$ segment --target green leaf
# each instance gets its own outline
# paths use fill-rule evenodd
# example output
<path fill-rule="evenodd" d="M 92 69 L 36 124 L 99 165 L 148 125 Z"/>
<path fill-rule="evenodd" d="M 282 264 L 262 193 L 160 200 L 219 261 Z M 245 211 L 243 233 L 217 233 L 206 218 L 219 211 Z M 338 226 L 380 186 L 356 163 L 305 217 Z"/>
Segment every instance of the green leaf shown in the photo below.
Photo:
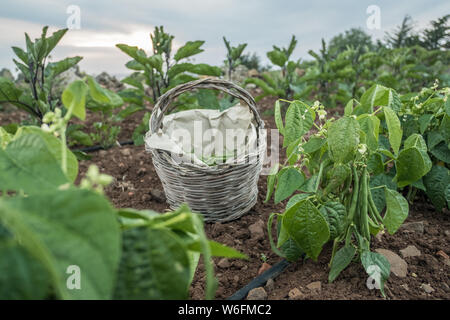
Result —
<path fill-rule="evenodd" d="M 216 257 L 235 258 L 244 259 L 248 259 L 248 257 L 244 254 L 230 247 L 224 245 L 220 243 L 213 241 L 209 240 L 211 241 L 208 241 L 210 247 L 211 253 L 212 256 Z M 189 243 L 188 249 L 192 251 L 198 252 L 202 253 L 201 243 L 198 241 L 196 241 L 190 244 Z"/>
<path fill-rule="evenodd" d="M 366 250 L 361 253 L 361 262 L 368 275 L 374 280 L 376 284 L 380 289 L 384 296 L 384 285 L 385 281 L 389 278 L 390 272 L 390 265 L 388 260 L 382 255 L 378 253 L 372 252 Z"/>
<path fill-rule="evenodd" d="M 387 210 L 383 219 L 383 223 L 387 229 L 390 234 L 394 234 L 405 220 L 407 218 L 409 210 L 409 206 L 407 201 L 401 194 L 396 191 L 385 188 L 385 193 Z"/>
<path fill-rule="evenodd" d="M 262 79 L 256 78 L 247 78 L 244 82 L 244 86 L 248 84 L 254 84 L 262 89 L 264 94 L 263 96 L 269 95 L 272 96 L 278 96 L 280 92 L 278 90 Z M 258 97 L 254 100 L 258 101 Z"/>
<path fill-rule="evenodd" d="M 45 192 L 51 190 L 56 190 L 59 186 L 70 182 L 64 174 L 59 164 L 52 154 L 49 150 L 46 141 L 40 135 L 30 134 L 26 134 L 16 139 L 8 144 L 5 150 L 0 149 L 0 190 L 11 190 L 22 191 L 28 194 L 33 194 Z"/>
<path fill-rule="evenodd" d="M 161 74 L 163 73 L 162 67 L 163 63 L 163 59 L 161 55 L 157 54 L 154 55 L 149 57 L 148 60 L 147 59 L 149 65 L 156 70 Z"/>
<path fill-rule="evenodd" d="M 426 188 L 426 193 L 432 202 L 435 207 L 440 211 L 445 207 L 447 203 L 446 196 L 446 190 L 450 184 L 450 170 L 442 166 L 434 165 L 428 174 L 424 177 L 423 181 Z"/>
<path fill-rule="evenodd" d="M 423 177 L 431 168 L 432 164 L 431 160 L 428 156 L 427 152 L 419 149 L 414 146 L 409 148 L 404 149 L 400 152 L 396 161 L 396 166 L 397 172 L 396 177 L 397 183 L 399 188 L 409 185 Z"/>
<path fill-rule="evenodd" d="M 45 56 L 48 56 L 51 52 L 56 46 L 68 30 L 67 28 L 63 29 L 62 29 L 55 32 L 50 37 L 46 38 L 47 47 L 46 50 Z"/>
<path fill-rule="evenodd" d="M 286 210 L 290 209 L 293 206 L 297 203 L 311 196 L 311 194 L 307 193 L 299 193 L 301 194 L 296 194 L 291 197 L 286 205 Z"/>
<path fill-rule="evenodd" d="M 60 61 L 48 63 L 46 70 L 52 78 L 53 78 L 66 71 L 77 64 L 78 64 L 78 62 L 82 60 L 82 57 L 78 56 L 74 57 L 69 57 L 64 59 Z"/>
<path fill-rule="evenodd" d="M 337 251 L 331 263 L 331 266 L 329 274 L 328 280 L 330 283 L 334 281 L 338 276 L 351 262 L 356 252 L 356 248 L 352 246 L 345 246 L 343 247 Z"/>
<path fill-rule="evenodd" d="M 431 149 L 431 154 L 439 160 L 444 162 L 448 164 L 450 164 L 450 150 L 447 144 L 443 141 L 441 142 Z"/>
<path fill-rule="evenodd" d="M 18 47 L 13 46 L 12 49 L 16 55 L 18 57 L 22 60 L 25 65 L 28 65 L 28 54 L 22 49 Z"/>
<path fill-rule="evenodd" d="M 2 127 L 0 127 L 0 148 L 6 148 L 7 144 L 13 139 L 13 135 L 9 133 Z"/>
<path fill-rule="evenodd" d="M 293 239 L 289 238 L 280 246 L 280 249 L 285 256 L 288 261 L 297 261 L 303 254 L 304 253 L 295 242 Z"/>
<path fill-rule="evenodd" d="M 359 103 L 356 99 L 352 99 L 348 101 L 344 109 L 344 114 L 345 116 L 349 116 L 353 114 L 354 107 L 355 105 L 358 106 L 359 104 Z"/>
<path fill-rule="evenodd" d="M 307 153 L 312 153 L 318 150 L 327 142 L 326 139 L 318 137 L 310 137 L 308 141 L 303 145 L 304 152 Z"/>
<path fill-rule="evenodd" d="M 47 298 L 50 281 L 49 275 L 43 265 L 37 260 L 26 250 L 15 241 L 11 239 L 3 239 L 0 235 L 0 268 L 2 271 L 0 274 L 0 299 L 4 300 L 43 299 Z"/>
<path fill-rule="evenodd" d="M 370 151 L 375 151 L 378 147 L 379 125 L 381 124 L 377 116 L 365 114 L 357 118 L 358 121 L 361 129 L 366 135 L 366 143 Z"/>
<path fill-rule="evenodd" d="M 114 92 L 104 88 L 90 76 L 88 75 L 87 80 L 89 88 L 89 94 L 95 102 L 109 106 L 115 108 L 123 105 L 123 100 L 119 95 Z"/>
<path fill-rule="evenodd" d="M 127 229 L 123 233 L 123 244 L 122 255 L 114 297 L 114 299 L 150 299 L 154 300 L 179 299 L 187 299 L 188 295 L 188 289 L 190 282 L 190 263 L 186 248 L 179 237 L 171 231 L 166 229 L 153 229 L 149 227 Z M 158 238 L 158 242 L 153 240 Z"/>
<path fill-rule="evenodd" d="M 338 192 L 339 188 L 350 175 L 351 174 L 351 170 L 349 166 L 344 164 L 338 163 L 326 174 L 330 177 L 327 180 L 327 184 L 324 190 L 324 195 L 326 195 L 331 192 Z"/>
<path fill-rule="evenodd" d="M 378 210 L 380 213 L 384 209 L 386 204 L 385 193 L 383 188 L 376 188 L 380 186 L 385 186 L 392 190 L 397 190 L 397 184 L 393 181 L 392 176 L 387 175 L 383 173 L 370 177 L 370 182 L 371 192 L 373 199 Z"/>
<path fill-rule="evenodd" d="M 396 111 L 399 111 L 401 104 L 398 94 L 392 89 L 385 87 L 381 85 L 375 84 L 370 88 L 362 95 L 360 100 L 363 112 L 361 113 L 373 113 L 375 106 L 382 106 L 391 108 Z"/>
<path fill-rule="evenodd" d="M 446 141 L 450 141 L 450 116 L 446 114 L 445 114 L 443 118 L 439 127 L 439 131 L 443 137 Z"/>
<path fill-rule="evenodd" d="M 333 240 L 341 235 L 344 231 L 345 226 L 346 222 L 347 211 L 344 205 L 338 202 L 333 201 L 329 201 L 320 207 L 320 211 L 327 222 L 329 227 L 330 233 L 330 240 Z"/>
<path fill-rule="evenodd" d="M 283 220 L 283 226 L 288 232 L 290 236 L 296 243 L 308 256 L 314 260 L 316 260 L 322 249 L 322 246 L 328 241 L 330 234 L 327 222 L 317 208 L 308 200 L 304 200 L 299 202 L 285 212 Z"/>
<path fill-rule="evenodd" d="M 450 182 L 447 186 L 445 193 L 445 197 L 447 202 L 447 207 L 450 208 Z"/>
<path fill-rule="evenodd" d="M 129 46 L 125 44 L 116 44 L 116 47 L 134 59 L 140 64 L 144 66 L 148 63 L 148 61 L 146 53 L 141 49 L 135 46 Z"/>
<path fill-rule="evenodd" d="M 91 191 L 73 189 L 25 197 L 16 197 L 0 201 L 0 221 L 21 240 L 21 244 L 37 259 L 45 266 L 52 278 L 52 282 L 56 289 L 59 297 L 78 299 L 110 299 L 113 287 L 120 254 L 120 231 L 113 209 L 105 198 Z M 67 272 L 68 266 L 78 266 L 81 272 L 80 289 L 67 291 L 66 282 L 69 276 Z"/>
<path fill-rule="evenodd" d="M 220 107 L 218 99 L 215 92 L 213 90 L 203 89 L 199 89 L 196 95 L 198 102 L 199 105 L 204 108 L 209 109 L 219 109 Z"/>
<path fill-rule="evenodd" d="M 295 101 L 290 104 L 286 113 L 285 122 L 285 128 L 284 145 L 287 146 L 301 137 L 307 132 L 309 131 L 313 123 L 313 119 L 308 109 L 307 105 L 299 101 Z"/>
<path fill-rule="evenodd" d="M 342 117 L 331 125 L 328 132 L 328 144 L 333 158 L 335 162 L 347 163 L 353 159 L 359 143 L 359 125 L 356 119 L 352 117 Z"/>
<path fill-rule="evenodd" d="M 402 130 L 400 122 L 397 116 L 394 111 L 390 108 L 388 107 L 384 107 L 384 113 L 388 129 L 389 135 L 389 141 L 395 155 L 397 155 L 401 144 L 402 138 Z"/>
<path fill-rule="evenodd" d="M 22 93 L 22 89 L 16 88 L 15 84 L 10 80 L 6 78 L 2 77 L 0 77 L 0 101 L 5 102 L 18 102 Z"/>
<path fill-rule="evenodd" d="M 267 52 L 267 56 L 272 63 L 278 66 L 283 67 L 286 63 L 288 59 L 288 57 L 282 52 L 278 50 L 273 50 L 269 52 Z"/>
<path fill-rule="evenodd" d="M 421 116 L 420 117 L 418 121 L 419 123 L 420 132 L 423 134 L 427 129 L 431 121 L 434 117 L 432 114 L 424 114 Z"/>
<path fill-rule="evenodd" d="M 175 60 L 178 61 L 184 58 L 190 57 L 190 56 L 198 54 L 204 51 L 204 50 L 199 48 L 204 44 L 204 41 L 196 40 L 198 41 L 189 41 L 183 46 L 179 48 L 174 57 Z"/>
<path fill-rule="evenodd" d="M 52 134 L 47 132 L 42 131 L 40 128 L 32 126 L 26 126 L 19 128 L 14 137 L 14 141 L 15 140 L 25 135 L 38 135 L 42 138 L 45 143 L 47 147 L 49 152 L 60 165 L 62 165 L 62 151 L 61 141 Z M 78 175 L 78 162 L 75 155 L 69 150 L 71 149 L 66 148 L 67 172 L 67 176 L 71 182 L 74 182 Z"/>
<path fill-rule="evenodd" d="M 86 114 L 85 107 L 86 97 L 88 90 L 88 86 L 84 82 L 80 80 L 76 80 L 70 84 L 62 93 L 62 101 L 67 110 L 71 111 L 73 114 L 81 120 L 85 120 Z"/>
<path fill-rule="evenodd" d="M 304 175 L 294 168 L 288 168 L 288 169 L 280 172 L 281 175 L 279 176 L 277 186 L 275 193 L 275 204 L 276 204 L 286 199 L 304 183 L 305 179 Z"/>
<path fill-rule="evenodd" d="M 169 69 L 168 74 L 169 79 L 173 79 L 176 76 L 182 73 L 187 72 L 194 73 L 194 74 L 214 76 L 220 76 L 221 72 L 222 72 L 220 68 L 206 64 L 179 63 L 173 66 Z"/>
<path fill-rule="evenodd" d="M 275 121 L 277 128 L 282 135 L 286 134 L 285 133 L 284 125 L 283 122 L 282 118 L 281 113 L 280 101 L 278 99 L 275 103 L 274 109 L 274 113 Z"/>
<path fill-rule="evenodd" d="M 367 165 L 368 172 L 374 175 L 380 174 L 384 172 L 384 165 L 382 157 L 379 153 L 372 153 L 369 157 Z"/>
<path fill-rule="evenodd" d="M 404 144 L 404 148 L 406 149 L 411 147 L 415 147 L 424 152 L 427 152 L 427 145 L 425 141 L 421 135 L 416 133 L 411 135 L 405 140 Z"/>
<path fill-rule="evenodd" d="M 277 176 L 277 174 L 279 170 L 279 163 L 276 163 L 271 169 L 267 179 L 267 189 L 266 198 L 264 202 L 267 203 L 270 199 L 273 193 Z"/>

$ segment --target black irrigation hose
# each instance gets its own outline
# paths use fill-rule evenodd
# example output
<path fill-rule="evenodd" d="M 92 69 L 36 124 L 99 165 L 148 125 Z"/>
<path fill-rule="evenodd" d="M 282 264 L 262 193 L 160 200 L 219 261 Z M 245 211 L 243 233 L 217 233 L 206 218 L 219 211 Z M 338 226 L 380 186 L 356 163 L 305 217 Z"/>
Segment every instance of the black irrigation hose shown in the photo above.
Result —
<path fill-rule="evenodd" d="M 255 278 L 251 281 L 245 286 L 226 299 L 227 300 L 244 300 L 247 295 L 249 291 L 255 288 L 263 286 L 271 277 L 273 279 L 284 271 L 291 263 L 284 259 L 274 265 L 269 269 L 260 275 Z"/>
<path fill-rule="evenodd" d="M 93 146 L 77 149 L 76 149 L 72 151 L 87 152 L 92 152 L 105 149 L 102 146 L 98 145 L 94 146 Z M 132 145 L 134 144 L 133 140 L 129 140 L 127 141 L 119 142 L 119 143 L 121 146 L 126 145 Z"/>

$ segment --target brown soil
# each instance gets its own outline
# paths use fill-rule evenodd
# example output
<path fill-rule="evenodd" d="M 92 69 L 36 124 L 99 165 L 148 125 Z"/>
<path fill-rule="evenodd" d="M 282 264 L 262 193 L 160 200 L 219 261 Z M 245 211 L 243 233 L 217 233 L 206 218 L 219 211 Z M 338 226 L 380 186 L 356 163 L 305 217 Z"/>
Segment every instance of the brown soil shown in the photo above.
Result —
<path fill-rule="evenodd" d="M 392 274 L 386 284 L 386 293 L 389 299 L 450 299 L 449 263 L 437 252 L 441 250 L 450 255 L 450 221 L 448 212 L 438 213 L 424 200 L 415 203 L 411 208 L 407 222 L 424 221 L 424 234 L 419 234 L 400 229 L 395 235 L 384 235 L 379 239 L 373 239 L 371 248 L 386 248 L 396 253 L 410 245 L 416 246 L 422 253 L 419 257 L 405 259 L 408 264 L 408 275 L 403 279 Z M 238 220 L 226 223 L 207 224 L 205 228 L 209 238 L 227 245 L 247 254 L 249 260 L 230 260 L 229 265 L 224 268 L 218 266 L 219 259 L 215 258 L 215 269 L 219 284 L 216 299 L 225 299 L 256 277 L 263 262 L 262 256 L 267 256 L 267 263 L 273 265 L 282 259 L 272 253 L 265 228 L 263 238 L 251 238 L 249 226 L 259 221 L 265 224 L 271 212 L 282 212 L 285 202 L 275 206 L 271 200 L 268 204 L 263 203 L 266 193 L 266 177 L 262 176 L 258 182 L 259 191 L 258 202 L 248 213 Z M 115 182 L 106 189 L 106 194 L 116 207 L 130 207 L 163 212 L 168 209 L 161 183 L 152 164 L 151 156 L 145 152 L 143 146 L 123 146 L 91 153 L 92 159 L 80 162 L 80 176 L 83 176 L 90 164 L 97 164 L 101 171 L 110 174 L 115 178 Z M 294 288 L 298 288 L 302 294 L 301 299 L 382 299 L 379 290 L 369 290 L 366 286 L 367 276 L 360 264 L 354 263 L 344 271 L 332 284 L 328 284 L 328 265 L 331 248 L 327 244 L 316 262 L 309 260 L 296 262 L 275 279 L 273 288 L 266 288 L 269 299 L 287 299 L 289 291 Z M 205 275 L 201 261 L 189 294 L 194 299 L 203 299 Z M 133 129 L 141 122 L 143 112 L 134 115 L 123 124 L 118 140 L 129 140 Z M 275 99 L 265 98 L 258 104 L 267 128 L 276 128 L 273 119 L 266 110 L 270 110 Z M 0 111 L 0 125 L 24 118 L 15 112 L 3 115 Z M 321 290 L 311 291 L 306 286 L 316 281 L 321 281 Z M 427 294 L 421 286 L 428 283 L 435 291 Z M 87 125 L 91 121 L 88 116 Z"/>

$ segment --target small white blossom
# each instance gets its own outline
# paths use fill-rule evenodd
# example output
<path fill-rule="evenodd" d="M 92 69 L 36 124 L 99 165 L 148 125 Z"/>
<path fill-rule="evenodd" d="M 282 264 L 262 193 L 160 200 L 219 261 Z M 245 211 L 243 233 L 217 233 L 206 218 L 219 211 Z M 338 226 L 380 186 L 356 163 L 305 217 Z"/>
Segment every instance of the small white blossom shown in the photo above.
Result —
<path fill-rule="evenodd" d="M 358 147 L 358 152 L 363 155 L 366 153 L 367 149 L 367 145 L 365 144 L 359 144 Z"/>

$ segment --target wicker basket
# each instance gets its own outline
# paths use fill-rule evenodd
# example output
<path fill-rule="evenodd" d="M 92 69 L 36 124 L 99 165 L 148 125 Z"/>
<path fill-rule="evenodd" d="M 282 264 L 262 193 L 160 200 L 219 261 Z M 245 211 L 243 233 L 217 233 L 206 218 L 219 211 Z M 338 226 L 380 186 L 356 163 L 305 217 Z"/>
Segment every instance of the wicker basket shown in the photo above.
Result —
<path fill-rule="evenodd" d="M 257 150 L 248 154 L 242 159 L 229 164 L 225 163 L 207 167 L 189 163 L 177 163 L 166 150 L 147 148 L 151 152 L 154 166 L 163 186 L 169 206 L 173 209 L 178 208 L 180 204 L 187 203 L 193 211 L 203 214 L 205 221 L 229 221 L 238 218 L 250 210 L 257 201 L 258 189 L 257 184 L 266 150 L 266 141 L 263 134 L 264 124 L 259 115 L 253 97 L 245 90 L 229 81 L 207 78 L 179 85 L 162 95 L 155 106 L 151 117 L 149 134 L 157 132 L 162 126 L 164 114 L 170 110 L 169 106 L 182 93 L 197 89 L 214 89 L 222 91 L 239 99 L 249 106 L 254 116 L 254 122 L 257 133 Z"/>

